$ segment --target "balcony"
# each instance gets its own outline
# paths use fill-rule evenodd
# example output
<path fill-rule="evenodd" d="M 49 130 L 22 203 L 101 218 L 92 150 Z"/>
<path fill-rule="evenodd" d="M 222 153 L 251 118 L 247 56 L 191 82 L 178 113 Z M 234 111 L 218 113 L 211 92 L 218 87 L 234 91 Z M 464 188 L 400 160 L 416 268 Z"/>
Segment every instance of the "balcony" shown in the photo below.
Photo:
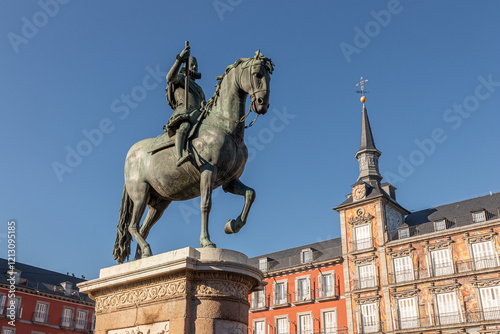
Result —
<path fill-rule="evenodd" d="M 449 275 L 456 273 L 461 274 L 476 271 L 499 267 L 496 256 L 493 256 L 464 260 L 455 261 L 454 265 L 450 263 L 445 265 L 437 266 L 431 269 L 430 274 L 427 268 L 419 268 L 411 270 L 401 271 L 389 274 L 391 284 L 401 283 L 433 277 Z"/>
<path fill-rule="evenodd" d="M 495 255 L 490 255 L 492 256 L 487 256 L 473 259 L 457 261 L 456 266 L 458 272 L 464 272 L 494 268 L 498 267 L 498 263 L 497 259 Z"/>
<path fill-rule="evenodd" d="M 370 249 L 374 247 L 374 238 L 362 238 L 364 239 L 360 239 L 353 241 L 350 242 L 350 252 L 358 251 L 368 249 Z"/>
<path fill-rule="evenodd" d="M 315 289 L 315 298 L 318 300 L 334 299 L 338 298 L 337 292 L 337 288 L 335 285 L 327 288 L 324 287 Z"/>
<path fill-rule="evenodd" d="M 266 309 L 269 305 L 269 300 L 268 296 L 262 294 L 258 295 L 252 293 L 250 299 L 250 303 L 251 307 L 250 311 L 253 312 L 261 311 Z"/>
<path fill-rule="evenodd" d="M 306 290 L 300 291 L 295 291 L 293 294 L 293 304 L 297 305 L 300 304 L 308 303 L 313 301 L 312 295 L 310 289 Z"/>
<path fill-rule="evenodd" d="M 411 329 L 419 330 L 422 328 L 442 326 L 462 325 L 465 323 L 468 325 L 478 326 L 483 322 L 492 322 L 490 321 L 498 322 L 500 319 L 500 309 L 496 308 L 492 308 L 482 311 L 474 311 L 446 313 L 434 316 L 412 317 L 400 318 L 399 316 L 396 320 L 396 326 L 395 330 L 400 331 L 407 331 Z"/>
<path fill-rule="evenodd" d="M 335 327 L 320 329 L 306 330 L 294 332 L 290 332 L 290 334 L 347 334 L 349 329 L 345 326 L 341 326 L 339 327 Z"/>
<path fill-rule="evenodd" d="M 289 302 L 291 299 L 289 294 L 282 295 L 276 294 L 274 294 L 270 308 L 277 308 L 289 306 Z"/>
<path fill-rule="evenodd" d="M 32 321 L 33 323 L 42 324 L 49 324 L 50 322 L 50 315 L 46 315 L 48 314 L 44 312 L 34 312 L 32 317 Z"/>
<path fill-rule="evenodd" d="M 378 286 L 377 283 L 377 277 L 375 276 L 371 277 L 367 277 L 360 279 L 355 279 L 353 280 L 354 286 L 353 285 L 354 290 L 364 289 L 369 288 L 373 288 Z"/>
<path fill-rule="evenodd" d="M 358 329 L 358 334 L 373 333 L 382 332 L 383 330 L 383 322 L 378 321 L 372 322 L 366 321 L 362 323 L 361 323 Z"/>

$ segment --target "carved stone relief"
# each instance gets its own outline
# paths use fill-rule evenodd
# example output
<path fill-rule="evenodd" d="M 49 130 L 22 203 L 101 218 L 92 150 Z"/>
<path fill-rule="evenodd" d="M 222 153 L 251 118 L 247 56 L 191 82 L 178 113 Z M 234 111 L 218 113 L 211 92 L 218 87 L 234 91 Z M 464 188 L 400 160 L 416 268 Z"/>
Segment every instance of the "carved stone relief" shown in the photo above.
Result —
<path fill-rule="evenodd" d="M 380 295 L 375 295 L 373 296 L 363 297 L 357 298 L 355 299 L 356 303 L 361 305 L 362 304 L 366 304 L 378 302 L 381 297 Z"/>
<path fill-rule="evenodd" d="M 392 297 L 397 299 L 404 298 L 408 298 L 413 297 L 418 295 L 419 290 L 417 289 L 406 289 L 408 290 L 392 291 L 391 293 Z"/>
<path fill-rule="evenodd" d="M 167 322 L 162 322 L 148 325 L 136 326 L 128 328 L 119 329 L 113 330 L 108 331 L 107 334 L 169 334 L 169 321 L 165 321 Z"/>
<path fill-rule="evenodd" d="M 496 278 L 492 279 L 480 280 L 475 280 L 471 281 L 471 285 L 475 287 L 484 287 L 499 286 L 500 284 L 500 278 Z"/>
<path fill-rule="evenodd" d="M 403 257 L 408 256 L 413 256 L 413 251 L 416 249 L 412 247 L 408 248 L 399 250 L 394 250 L 387 253 L 390 257 L 395 258 Z"/>
<path fill-rule="evenodd" d="M 490 241 L 498 234 L 495 232 L 491 232 L 487 233 L 479 234 L 467 236 L 462 237 L 466 240 L 466 241 L 469 245 L 470 244 L 481 242 Z"/>

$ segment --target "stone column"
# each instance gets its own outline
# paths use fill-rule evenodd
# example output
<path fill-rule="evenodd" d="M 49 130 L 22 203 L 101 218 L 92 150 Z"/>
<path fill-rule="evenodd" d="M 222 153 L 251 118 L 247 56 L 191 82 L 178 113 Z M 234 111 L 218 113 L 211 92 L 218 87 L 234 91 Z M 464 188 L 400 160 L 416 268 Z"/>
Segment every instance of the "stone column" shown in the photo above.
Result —
<path fill-rule="evenodd" d="M 94 280 L 81 283 L 78 286 L 81 292 L 88 293 L 96 302 L 96 319 L 95 334 L 184 334 L 247 333 L 249 304 L 248 296 L 251 291 L 259 288 L 262 284 L 263 275 L 261 271 L 247 264 L 248 259 L 243 253 L 222 249 L 196 249 L 189 247 L 107 268 L 101 269 L 99 278 Z"/>

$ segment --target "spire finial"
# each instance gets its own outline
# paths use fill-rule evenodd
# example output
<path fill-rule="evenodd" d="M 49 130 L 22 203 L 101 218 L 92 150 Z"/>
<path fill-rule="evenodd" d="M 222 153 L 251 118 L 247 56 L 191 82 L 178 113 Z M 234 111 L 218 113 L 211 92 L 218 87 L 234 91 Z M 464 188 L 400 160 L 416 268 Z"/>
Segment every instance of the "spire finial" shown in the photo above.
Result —
<path fill-rule="evenodd" d="M 360 91 L 356 91 L 356 93 L 358 93 L 362 94 L 360 100 L 363 104 L 363 107 L 366 101 L 366 97 L 363 95 L 370 92 L 364 90 L 364 85 L 368 80 L 363 79 L 363 77 L 361 77 L 360 82 L 356 84 L 356 86 L 360 86 L 361 90 Z"/>

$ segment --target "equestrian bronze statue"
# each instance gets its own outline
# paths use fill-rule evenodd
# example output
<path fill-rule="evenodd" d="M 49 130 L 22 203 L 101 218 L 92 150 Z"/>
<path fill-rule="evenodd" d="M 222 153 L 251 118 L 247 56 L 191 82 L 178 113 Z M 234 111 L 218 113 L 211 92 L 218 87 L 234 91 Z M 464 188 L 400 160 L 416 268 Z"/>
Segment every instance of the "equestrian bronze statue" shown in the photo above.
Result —
<path fill-rule="evenodd" d="M 224 191 L 243 196 L 245 201 L 241 214 L 235 219 L 230 219 L 223 228 L 227 234 L 236 233 L 245 225 L 250 208 L 255 198 L 255 191 L 241 182 L 238 178 L 242 175 L 248 156 L 248 152 L 244 142 L 246 98 L 250 95 L 250 109 L 258 114 L 266 114 L 269 106 L 270 78 L 275 64 L 258 51 L 253 58 L 241 58 L 226 68 L 225 72 L 219 77 L 214 95 L 206 104 L 202 103 L 204 97 L 192 102 L 191 90 L 197 88 L 189 82 L 183 86 L 189 88 L 189 96 L 182 101 L 188 101 L 188 108 L 183 107 L 183 111 L 191 114 L 191 109 L 200 111 L 196 119 L 189 117 L 190 131 L 183 134 L 186 144 L 181 143 L 180 149 L 175 147 L 178 128 L 167 126 L 167 131 L 172 130 L 170 138 L 165 134 L 138 142 L 132 146 L 127 155 L 125 163 L 125 182 L 120 210 L 120 214 L 113 254 L 118 263 L 122 263 L 129 258 L 132 236 L 137 242 L 136 259 L 152 256 L 150 245 L 145 241 L 151 229 L 172 201 L 183 201 L 201 196 L 201 228 L 200 241 L 201 247 L 217 247 L 210 239 L 208 224 L 213 190 L 222 186 Z M 175 87 L 171 86 L 177 105 L 181 111 L 180 94 L 175 95 Z M 144 222 L 139 224 L 147 206 L 148 212 Z M 186 54 L 181 53 L 179 62 L 185 61 Z M 179 84 L 182 78 L 178 77 L 174 84 Z M 187 117 L 178 124 L 189 121 Z M 198 73 L 196 67 L 191 74 Z M 190 158 L 182 159 L 190 154 Z M 185 72 L 189 73 L 189 66 Z"/>

